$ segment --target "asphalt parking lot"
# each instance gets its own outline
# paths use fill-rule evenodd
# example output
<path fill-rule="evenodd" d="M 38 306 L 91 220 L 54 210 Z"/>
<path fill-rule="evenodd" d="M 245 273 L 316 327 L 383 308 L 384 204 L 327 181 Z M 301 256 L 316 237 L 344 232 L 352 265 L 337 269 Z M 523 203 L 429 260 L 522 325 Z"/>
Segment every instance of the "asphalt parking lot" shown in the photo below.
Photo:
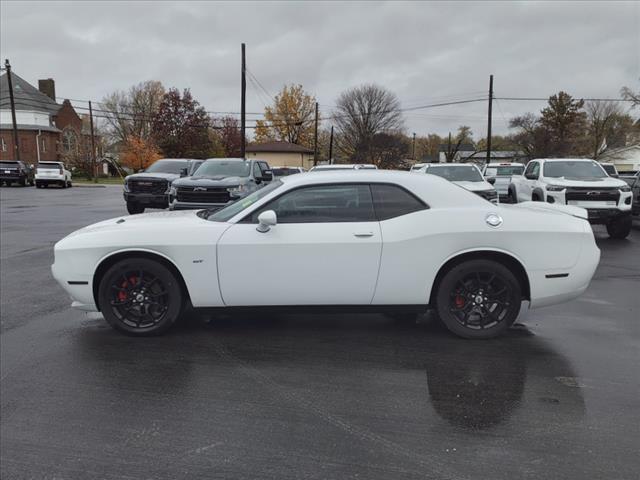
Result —
<path fill-rule="evenodd" d="M 263 317 L 259 314 L 206 321 L 193 317 L 160 338 L 130 338 L 114 332 L 98 317 L 71 310 L 68 297 L 50 275 L 54 243 L 69 232 L 93 222 L 126 214 L 120 187 L 39 190 L 17 187 L 0 189 L 1 267 L 0 399 L 1 411 L 0 475 L 3 479 L 24 478 L 73 479 L 167 479 L 226 478 L 318 479 L 375 478 L 394 479 L 637 478 L 640 467 L 640 224 L 626 241 L 609 241 L 603 228 L 595 229 L 603 260 L 586 295 L 568 304 L 527 312 L 507 336 L 486 342 L 456 339 L 434 323 L 403 325 L 381 315 L 300 316 Z"/>

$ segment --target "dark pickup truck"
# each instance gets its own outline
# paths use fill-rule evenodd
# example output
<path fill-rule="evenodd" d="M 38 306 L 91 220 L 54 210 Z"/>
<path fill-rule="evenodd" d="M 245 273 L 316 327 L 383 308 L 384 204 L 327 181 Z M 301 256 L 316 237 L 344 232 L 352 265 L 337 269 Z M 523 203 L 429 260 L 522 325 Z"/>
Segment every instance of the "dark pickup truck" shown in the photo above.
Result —
<path fill-rule="evenodd" d="M 209 159 L 203 163 L 194 175 L 188 178 L 182 178 L 173 182 L 170 192 L 170 201 L 169 208 L 173 210 L 196 209 L 218 209 L 243 197 L 262 187 L 272 180 L 272 172 L 267 162 L 255 159 L 247 160 L 240 158 L 218 158 L 216 159 Z"/>
<path fill-rule="evenodd" d="M 169 190 L 173 182 L 182 177 L 192 175 L 204 161 L 191 159 L 162 159 L 155 162 L 145 170 L 138 173 L 127 176 L 124 182 L 124 196 L 127 206 L 127 211 L 131 214 L 143 213 L 146 208 L 155 208 L 166 209 L 169 204 Z"/>

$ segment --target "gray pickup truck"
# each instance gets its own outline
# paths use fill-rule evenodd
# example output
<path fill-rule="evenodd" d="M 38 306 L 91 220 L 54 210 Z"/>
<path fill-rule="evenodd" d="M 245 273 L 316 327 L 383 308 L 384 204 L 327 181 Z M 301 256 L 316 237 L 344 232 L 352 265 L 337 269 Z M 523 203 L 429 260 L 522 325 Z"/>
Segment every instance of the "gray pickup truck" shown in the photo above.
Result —
<path fill-rule="evenodd" d="M 218 209 L 243 197 L 262 187 L 272 180 L 272 171 L 267 162 L 255 159 L 247 160 L 240 158 L 217 158 L 206 160 L 193 176 L 174 181 L 171 187 L 169 209 L 174 210 L 197 209 Z"/>

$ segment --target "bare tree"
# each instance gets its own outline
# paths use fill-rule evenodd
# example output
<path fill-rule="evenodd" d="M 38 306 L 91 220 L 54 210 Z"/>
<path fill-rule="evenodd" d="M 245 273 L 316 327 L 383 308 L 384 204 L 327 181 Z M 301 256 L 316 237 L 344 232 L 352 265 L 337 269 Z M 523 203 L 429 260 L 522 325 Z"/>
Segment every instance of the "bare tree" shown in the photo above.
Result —
<path fill-rule="evenodd" d="M 611 132 L 611 129 L 616 119 L 622 115 L 622 111 L 618 103 L 610 101 L 604 102 L 596 102 L 592 101 L 585 104 L 585 109 L 587 116 L 587 121 L 589 149 L 594 159 L 597 159 L 606 146 L 607 135 Z"/>
<path fill-rule="evenodd" d="M 106 121 L 108 134 L 113 142 L 127 143 L 131 137 L 147 141 L 151 134 L 151 125 L 154 115 L 158 112 L 165 90 L 161 82 L 157 81 L 146 81 L 133 86 L 127 91 L 116 91 L 103 98 L 102 107 Z"/>
<path fill-rule="evenodd" d="M 374 135 L 381 133 L 391 133 L 400 131 L 403 126 L 403 120 L 400 108 L 400 102 L 395 94 L 384 88 L 376 85 L 363 85 L 343 92 L 338 99 L 335 118 L 338 134 L 338 146 L 344 155 L 353 161 L 360 162 L 369 161 Z"/>
<path fill-rule="evenodd" d="M 632 108 L 637 107 L 635 106 L 640 106 L 640 91 L 634 92 L 630 87 L 624 86 L 626 87 L 622 87 L 620 92 L 623 98 L 632 102 Z"/>
<path fill-rule="evenodd" d="M 453 142 L 451 134 L 449 132 L 446 151 L 444 152 L 446 161 L 448 164 L 454 161 L 463 143 L 473 143 L 473 135 L 470 127 L 468 126 L 462 125 L 458 127 L 458 132 Z"/>

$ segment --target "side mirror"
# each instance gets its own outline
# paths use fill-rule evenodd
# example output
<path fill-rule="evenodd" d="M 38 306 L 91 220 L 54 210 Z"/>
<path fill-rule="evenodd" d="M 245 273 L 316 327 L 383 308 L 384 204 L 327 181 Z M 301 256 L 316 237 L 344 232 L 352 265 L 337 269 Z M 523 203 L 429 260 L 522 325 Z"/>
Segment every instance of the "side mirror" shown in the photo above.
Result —
<path fill-rule="evenodd" d="M 488 183 L 493 184 L 491 185 L 495 184 L 496 178 L 494 177 L 487 177 L 486 179 Z"/>
<path fill-rule="evenodd" d="M 258 232 L 265 233 L 269 231 L 271 227 L 277 225 L 277 218 L 276 213 L 272 210 L 268 210 L 261 213 L 258 217 L 258 221 L 259 223 L 256 229 Z"/>
<path fill-rule="evenodd" d="M 272 170 L 264 170 L 266 171 L 262 172 L 262 180 L 267 182 L 272 181 L 273 177 L 273 173 Z"/>
<path fill-rule="evenodd" d="M 180 177 L 186 177 L 188 174 L 188 169 L 186 168 L 181 168 L 180 171 Z"/>

